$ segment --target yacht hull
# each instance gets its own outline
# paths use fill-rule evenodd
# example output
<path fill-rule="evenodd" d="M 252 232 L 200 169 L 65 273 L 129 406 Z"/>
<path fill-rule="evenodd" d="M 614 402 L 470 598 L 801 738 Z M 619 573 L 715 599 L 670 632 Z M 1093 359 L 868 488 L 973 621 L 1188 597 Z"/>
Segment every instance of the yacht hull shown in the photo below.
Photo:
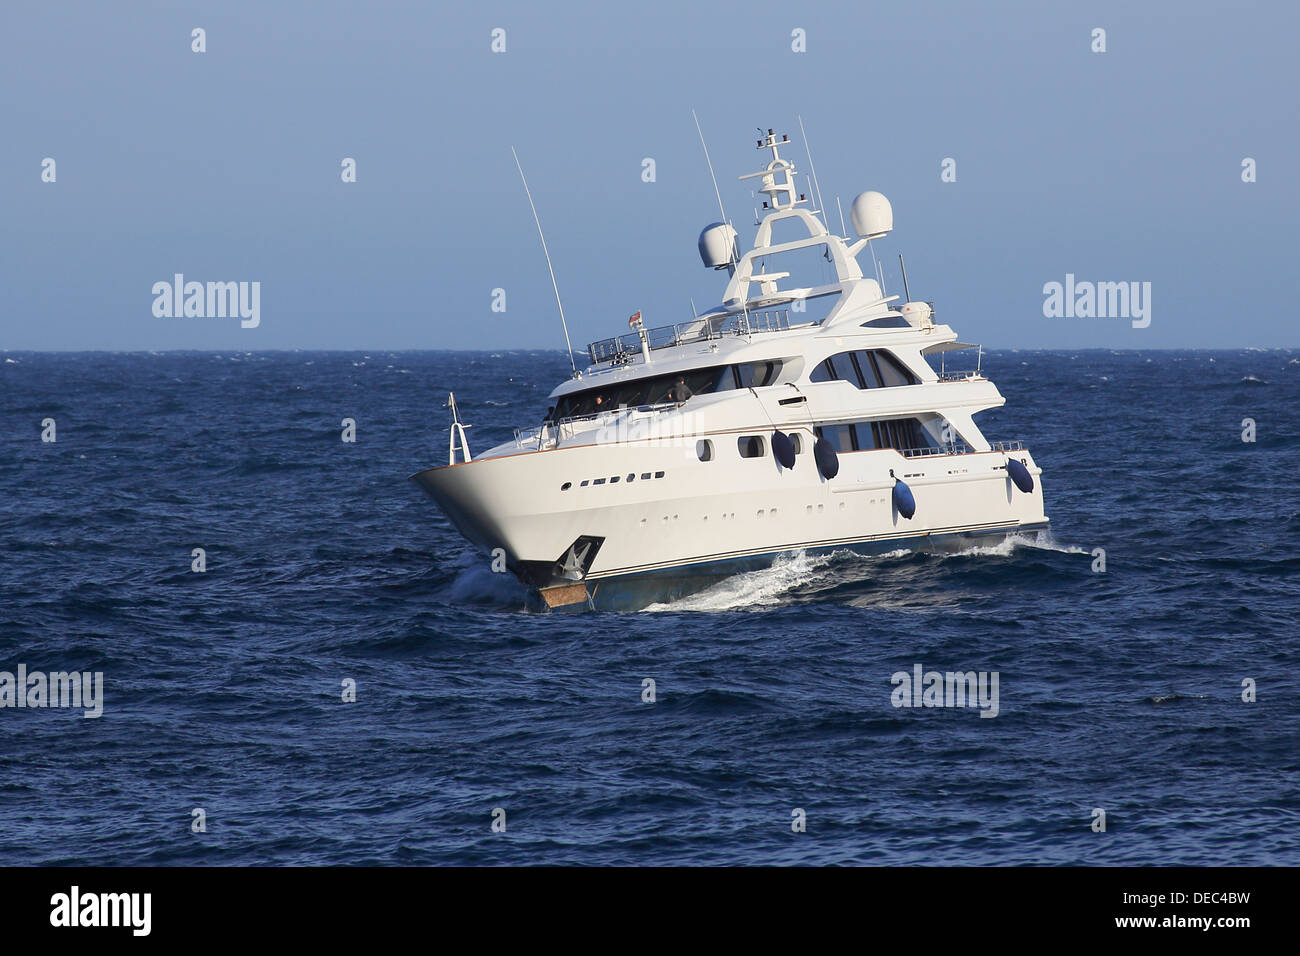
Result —
<path fill-rule="evenodd" d="M 956 551 L 975 546 L 987 546 L 1012 536 L 1037 534 L 1049 530 L 1049 522 L 1038 524 L 910 536 L 902 538 L 878 539 L 832 545 L 820 545 L 794 550 L 712 561 L 655 571 L 634 573 L 573 584 L 561 584 L 535 590 L 537 607 L 552 610 L 575 608 L 624 611 L 642 610 L 649 605 L 667 603 L 698 593 L 733 575 L 770 568 L 779 558 L 805 554 L 822 554 L 845 551 L 866 555 L 878 555 L 899 550 Z"/>
<path fill-rule="evenodd" d="M 787 470 L 772 457 L 740 458 L 734 434 L 710 435 L 721 454 L 701 462 L 695 435 L 685 439 L 585 445 L 506 455 L 425 470 L 411 477 L 435 500 L 465 537 L 509 568 L 551 605 L 637 606 L 695 591 L 718 576 L 769 565 L 778 554 L 848 549 L 875 554 L 900 548 L 933 547 L 1047 528 L 1040 482 L 1029 493 L 1019 490 L 1006 470 L 1007 452 L 992 451 L 908 458 L 890 448 L 841 454 L 839 474 L 827 481 L 807 451 Z M 911 488 L 917 506 L 913 518 L 903 518 L 894 505 L 891 471 Z M 1041 473 L 1027 451 L 1012 452 L 1034 477 Z M 802 436 L 802 448 L 812 449 L 811 432 Z"/>

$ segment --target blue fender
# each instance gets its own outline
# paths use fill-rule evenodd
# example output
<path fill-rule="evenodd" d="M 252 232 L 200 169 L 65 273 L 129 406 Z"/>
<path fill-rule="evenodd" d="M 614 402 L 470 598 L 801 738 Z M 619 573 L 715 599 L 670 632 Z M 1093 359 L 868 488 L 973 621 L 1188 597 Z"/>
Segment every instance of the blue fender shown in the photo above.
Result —
<path fill-rule="evenodd" d="M 902 517 L 910 520 L 914 516 L 916 508 L 915 499 L 908 485 L 895 477 L 895 483 L 893 487 L 892 496 L 894 506 Z"/>
<path fill-rule="evenodd" d="M 772 436 L 771 443 L 774 456 L 783 468 L 791 469 L 795 466 L 796 456 L 793 442 L 789 436 L 777 429 Z"/>
<path fill-rule="evenodd" d="M 832 479 L 838 474 L 839 468 L 838 456 L 833 446 L 823 438 L 818 438 L 814 445 L 814 457 L 819 471 L 824 478 L 828 480 Z"/>
<path fill-rule="evenodd" d="M 1008 458 L 1006 466 L 1007 472 L 1018 489 L 1024 493 L 1031 493 L 1034 488 L 1034 481 L 1026 466 L 1019 460 Z"/>

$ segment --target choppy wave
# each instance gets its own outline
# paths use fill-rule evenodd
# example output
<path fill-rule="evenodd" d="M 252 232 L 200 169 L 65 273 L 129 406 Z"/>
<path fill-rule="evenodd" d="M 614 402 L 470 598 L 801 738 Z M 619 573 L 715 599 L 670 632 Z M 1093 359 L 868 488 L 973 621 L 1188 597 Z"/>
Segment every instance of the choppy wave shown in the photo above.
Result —
<path fill-rule="evenodd" d="M 93 721 L 63 710 L 0 710 L 8 784 L 0 785 L 0 863 L 244 864 L 823 863 L 1299 864 L 1295 642 L 1300 517 L 1293 466 L 1300 438 L 1294 352 L 985 352 L 985 369 L 1009 401 L 978 419 L 989 439 L 1025 439 L 1039 464 L 1053 533 L 955 549 L 791 555 L 645 613 L 539 613 L 516 582 L 471 547 L 406 477 L 446 458 L 445 393 L 454 388 L 476 449 L 543 415 L 545 386 L 569 375 L 562 353 L 5 354 L 0 425 L 8 439 L 0 464 L 0 667 L 102 670 L 105 716 Z M 1000 715 L 893 707 L 891 675 L 924 669 L 999 672 Z M 1087 826 L 1093 806 L 1115 808 L 1116 839 L 1098 841 Z M 194 805 L 209 809 L 209 834 L 191 835 L 185 824 Z M 490 811 L 509 810 L 510 839 L 489 833 Z M 809 831 L 792 840 L 788 812 L 808 808 Z M 58 419 L 58 442 L 39 441 L 43 417 Z M 339 440 L 343 417 L 357 421 L 356 443 Z M 193 549 L 206 550 L 206 572 L 192 572 Z M 1242 419 L 1256 421 L 1256 442 L 1242 441 Z"/>

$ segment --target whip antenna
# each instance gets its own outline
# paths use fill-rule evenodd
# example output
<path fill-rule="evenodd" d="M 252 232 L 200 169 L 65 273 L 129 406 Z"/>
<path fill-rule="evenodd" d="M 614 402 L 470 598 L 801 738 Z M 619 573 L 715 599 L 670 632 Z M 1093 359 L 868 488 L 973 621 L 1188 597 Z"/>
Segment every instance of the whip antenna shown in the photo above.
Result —
<path fill-rule="evenodd" d="M 816 191 L 818 207 L 823 219 L 823 225 L 825 225 L 825 208 L 823 203 L 814 163 L 801 116 L 797 116 L 798 121 L 804 142 L 806 154 L 809 160 L 809 166 L 814 187 Z"/>
<path fill-rule="evenodd" d="M 726 215 L 716 178 L 711 162 L 698 117 L 694 109 L 692 109 L 692 116 L 697 127 L 697 131 L 702 146 L 713 184 L 723 222 L 728 223 L 730 222 Z"/>
<path fill-rule="evenodd" d="M 516 151 L 513 146 L 511 148 L 536 224 L 552 282 L 573 373 L 575 378 L 578 374 L 573 356 L 573 351 L 556 279 L 537 211 Z"/>

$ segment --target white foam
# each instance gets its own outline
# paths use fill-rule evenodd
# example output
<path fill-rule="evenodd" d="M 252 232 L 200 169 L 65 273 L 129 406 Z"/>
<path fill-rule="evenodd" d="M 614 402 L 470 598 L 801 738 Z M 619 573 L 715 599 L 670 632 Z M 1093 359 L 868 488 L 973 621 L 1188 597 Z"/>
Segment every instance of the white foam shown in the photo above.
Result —
<path fill-rule="evenodd" d="M 1061 545 L 1056 542 L 1050 532 L 1040 532 L 1034 535 L 1020 534 L 1012 534 L 992 545 L 975 545 L 953 552 L 957 555 L 980 555 L 1009 556 L 1020 548 L 1051 551 L 1067 554 L 1091 554 L 1088 550 L 1074 546 Z"/>
<path fill-rule="evenodd" d="M 766 607 L 781 603 L 781 598 L 795 587 L 807 584 L 830 562 L 832 555 L 819 555 L 812 557 L 801 551 L 794 554 L 779 556 L 770 567 L 748 572 L 743 572 L 724 579 L 704 590 L 672 602 L 651 604 L 643 610 L 648 612 L 681 611 L 713 612 Z"/>
<path fill-rule="evenodd" d="M 804 552 L 780 556 L 770 567 L 730 576 L 703 590 L 674 601 L 651 604 L 645 608 L 646 612 L 684 611 L 707 612 L 769 608 L 781 604 L 788 593 L 796 587 L 813 585 L 844 574 L 843 562 L 850 561 L 860 566 L 875 564 L 883 560 L 906 557 L 914 553 L 913 549 L 901 548 L 878 554 L 864 554 L 845 549 L 811 556 Z M 1013 534 L 992 545 L 973 545 L 946 553 L 952 556 L 1009 556 L 1019 549 L 1041 550 L 1067 554 L 1091 554 L 1087 549 L 1057 543 L 1049 531 L 1032 534 Z M 830 567 L 833 561 L 842 565 L 838 570 Z"/>

